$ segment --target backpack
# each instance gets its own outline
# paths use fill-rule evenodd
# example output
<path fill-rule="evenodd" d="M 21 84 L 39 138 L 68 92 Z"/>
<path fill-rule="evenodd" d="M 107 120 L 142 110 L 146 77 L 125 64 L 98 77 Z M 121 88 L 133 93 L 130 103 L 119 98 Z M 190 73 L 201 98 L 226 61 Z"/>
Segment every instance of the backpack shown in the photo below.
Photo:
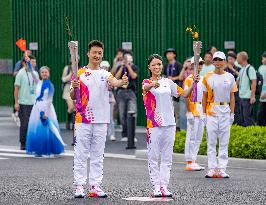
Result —
<path fill-rule="evenodd" d="M 257 81 L 256 84 L 256 88 L 255 95 L 260 95 L 262 90 L 263 82 L 263 77 L 257 70 L 256 72 Z M 249 70 L 250 66 L 249 66 L 246 71 L 247 76 L 249 80 L 250 86 L 251 88 L 251 80 L 249 74 Z"/>
<path fill-rule="evenodd" d="M 67 83 L 65 82 L 61 82 L 61 90 L 63 93 L 64 89 L 64 88 Z M 69 75 L 70 71 L 70 66 L 68 66 L 67 75 Z"/>

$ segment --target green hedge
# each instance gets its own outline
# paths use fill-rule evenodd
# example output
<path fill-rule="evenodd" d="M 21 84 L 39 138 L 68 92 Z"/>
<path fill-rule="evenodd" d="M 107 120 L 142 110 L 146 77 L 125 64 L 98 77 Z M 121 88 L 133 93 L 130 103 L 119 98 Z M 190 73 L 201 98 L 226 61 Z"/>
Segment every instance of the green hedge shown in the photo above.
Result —
<path fill-rule="evenodd" d="M 255 159 L 266 159 L 266 127 L 254 126 L 244 127 L 233 125 L 231 128 L 231 134 L 229 144 L 229 153 L 228 153 L 230 157 L 242 158 Z M 185 145 L 186 131 L 181 131 L 176 134 L 176 138 L 174 148 L 174 153 L 184 153 Z M 206 133 L 204 132 L 203 140 L 202 141 L 199 152 L 200 155 L 206 155 L 207 151 Z M 217 148 L 218 146 L 218 140 L 217 142 Z"/>
<path fill-rule="evenodd" d="M 12 74 L 0 74 L 0 106 L 13 106 L 13 95 L 14 85 L 13 87 L 14 82 L 14 78 Z"/>

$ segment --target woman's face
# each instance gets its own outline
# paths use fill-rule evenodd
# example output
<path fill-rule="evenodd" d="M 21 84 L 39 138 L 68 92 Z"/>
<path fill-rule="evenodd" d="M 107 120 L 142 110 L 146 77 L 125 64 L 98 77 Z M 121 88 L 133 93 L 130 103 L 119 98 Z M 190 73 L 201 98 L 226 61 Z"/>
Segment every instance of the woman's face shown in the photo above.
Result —
<path fill-rule="evenodd" d="M 44 68 L 45 69 L 41 69 L 41 74 L 40 72 L 41 78 L 41 79 L 46 80 L 47 78 L 48 80 L 50 76 L 50 72 L 46 69 Z"/>
<path fill-rule="evenodd" d="M 162 72 L 163 64 L 161 60 L 160 59 L 154 58 L 150 63 L 148 67 L 152 74 L 158 76 L 160 76 Z"/>

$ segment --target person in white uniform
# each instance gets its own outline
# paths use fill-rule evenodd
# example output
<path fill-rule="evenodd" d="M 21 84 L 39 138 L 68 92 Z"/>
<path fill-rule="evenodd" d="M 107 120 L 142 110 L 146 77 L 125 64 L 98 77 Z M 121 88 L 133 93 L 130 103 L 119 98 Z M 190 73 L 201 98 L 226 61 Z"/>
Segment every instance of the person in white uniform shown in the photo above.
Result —
<path fill-rule="evenodd" d="M 223 70 L 226 63 L 226 57 L 224 53 L 220 51 L 214 53 L 213 59 L 213 63 L 215 66 L 215 70 L 206 74 L 203 80 L 203 98 L 202 102 L 203 110 L 202 120 L 206 126 L 207 132 L 207 144 L 208 166 L 209 169 L 205 177 L 208 178 L 229 178 L 229 175 L 225 172 L 228 162 L 228 147 L 230 135 L 230 129 L 232 124 L 234 120 L 234 115 L 235 101 L 234 94 L 237 90 L 237 86 L 233 75 Z M 219 145 L 218 162 L 216 156 L 216 151 L 217 137 L 219 140 Z"/>
<path fill-rule="evenodd" d="M 89 180 L 90 190 L 88 194 L 89 197 L 98 197 L 103 198 L 108 196 L 100 187 L 103 176 L 103 167 L 104 151 L 107 132 L 107 124 L 110 123 L 110 113 L 109 96 L 108 83 L 113 86 L 116 87 L 122 86 L 128 83 L 128 78 L 124 75 L 121 80 L 117 80 L 111 73 L 99 67 L 102 60 L 104 47 L 102 42 L 93 39 L 88 46 L 88 52 L 89 64 L 86 66 L 78 70 L 78 80 L 74 80 L 74 75 L 72 79 L 70 95 L 73 100 L 76 100 L 76 113 L 75 126 L 76 142 L 74 148 L 74 172 L 75 198 L 82 198 L 85 196 L 84 191 L 84 185 L 86 184 L 87 174 L 87 160 L 90 155 L 90 169 Z"/>
<path fill-rule="evenodd" d="M 143 97 L 144 105 L 146 110 L 147 124 L 147 139 L 146 137 L 148 152 L 148 166 L 151 183 L 153 187 L 152 197 L 172 197 L 172 193 L 167 188 L 169 183 L 174 141 L 175 139 L 176 127 L 172 97 L 178 97 L 181 95 L 186 97 L 192 92 L 192 86 L 185 91 L 171 80 L 167 78 L 161 77 L 163 65 L 162 57 L 157 54 L 152 54 L 148 60 L 148 67 L 150 74 L 150 79 L 144 79 L 142 83 Z M 159 167 L 159 158 L 161 162 Z"/>
<path fill-rule="evenodd" d="M 187 127 L 185 147 L 185 157 L 186 165 L 185 170 L 188 171 L 200 171 L 205 169 L 205 168 L 196 163 L 196 160 L 200 145 L 202 141 L 203 133 L 204 129 L 204 125 L 200 117 L 202 114 L 202 98 L 203 94 L 202 83 L 203 77 L 200 77 L 200 81 L 197 84 L 197 92 L 196 96 L 197 98 L 196 102 L 193 102 L 193 90 L 192 92 L 188 98 L 186 98 L 187 114 L 186 113 L 187 119 Z M 186 78 L 184 82 L 184 90 L 186 90 L 190 88 L 193 85 L 194 71 L 193 69 L 193 73 Z M 199 60 L 198 73 L 202 70 L 202 66 L 204 62 L 201 57 Z M 194 66 L 194 57 L 191 58 L 191 64 L 193 68 Z"/>

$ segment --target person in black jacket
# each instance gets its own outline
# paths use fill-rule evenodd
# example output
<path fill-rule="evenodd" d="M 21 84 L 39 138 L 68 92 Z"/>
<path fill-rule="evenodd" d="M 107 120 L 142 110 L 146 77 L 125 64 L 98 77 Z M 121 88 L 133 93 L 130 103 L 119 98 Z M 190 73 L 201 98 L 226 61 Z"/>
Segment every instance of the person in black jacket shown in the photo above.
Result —
<path fill-rule="evenodd" d="M 172 80 L 181 87 L 182 87 L 182 80 L 183 80 L 180 75 L 182 68 L 183 67 L 181 63 L 176 60 L 176 52 L 174 48 L 168 48 L 165 52 L 164 54 L 167 59 L 168 63 L 164 66 L 163 74 L 167 77 Z M 180 131 L 179 112 L 179 100 L 178 98 L 174 98 L 173 100 L 174 108 L 176 123 L 176 130 L 179 131 Z"/>

